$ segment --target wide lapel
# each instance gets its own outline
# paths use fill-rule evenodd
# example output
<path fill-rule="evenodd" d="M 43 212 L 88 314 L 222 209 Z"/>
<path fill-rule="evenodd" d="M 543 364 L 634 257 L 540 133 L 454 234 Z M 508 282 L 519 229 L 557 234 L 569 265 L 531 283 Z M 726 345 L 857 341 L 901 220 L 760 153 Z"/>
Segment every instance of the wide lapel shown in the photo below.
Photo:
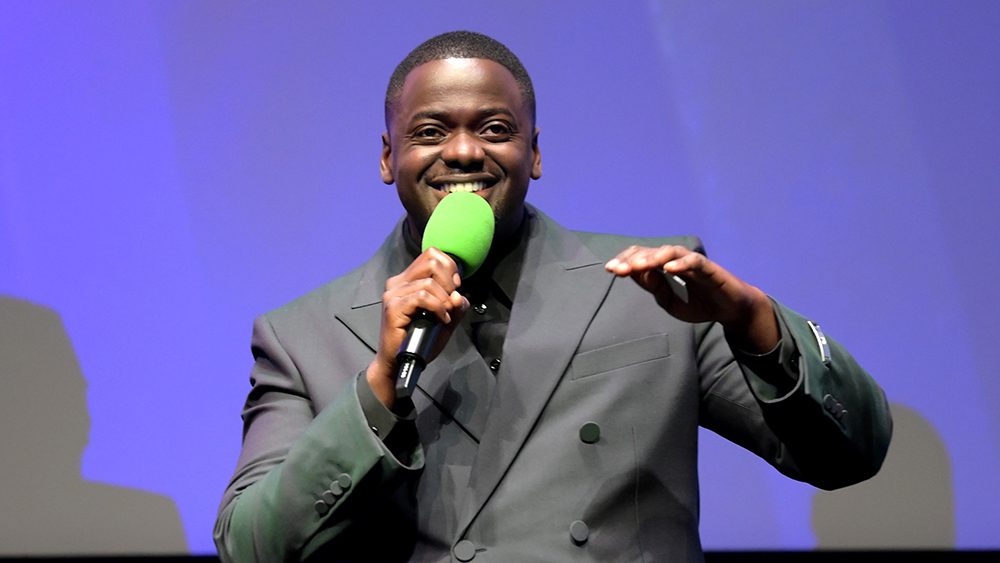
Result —
<path fill-rule="evenodd" d="M 373 352 L 377 350 L 380 323 L 382 295 L 388 277 L 395 275 L 405 269 L 411 260 L 407 253 L 401 234 L 402 230 L 400 221 L 376 252 L 374 256 L 361 266 L 358 276 L 355 292 L 349 309 L 333 311 L 333 315 L 370 348 Z"/>
<path fill-rule="evenodd" d="M 495 378 L 462 327 L 456 330 L 440 355 L 428 365 L 418 381 L 418 388 L 424 394 L 415 396 L 415 403 L 419 408 L 429 403 L 434 405 L 459 424 L 474 440 L 479 441 L 487 416 L 489 401 L 492 395 Z M 335 316 L 373 351 L 377 349 L 380 323 L 382 293 L 387 278 L 405 269 L 411 261 L 401 237 L 401 225 L 397 226 L 372 258 L 361 269 L 354 298 L 350 309 L 335 312 Z"/>
<path fill-rule="evenodd" d="M 603 262 L 593 255 L 574 234 L 564 229 L 538 211 L 533 211 L 535 216 L 503 350 L 503 361 L 470 481 L 471 492 L 462 507 L 461 520 L 463 532 L 482 508 L 512 463 L 565 371 L 586 329 L 609 290 L 614 277 L 603 269 Z"/>

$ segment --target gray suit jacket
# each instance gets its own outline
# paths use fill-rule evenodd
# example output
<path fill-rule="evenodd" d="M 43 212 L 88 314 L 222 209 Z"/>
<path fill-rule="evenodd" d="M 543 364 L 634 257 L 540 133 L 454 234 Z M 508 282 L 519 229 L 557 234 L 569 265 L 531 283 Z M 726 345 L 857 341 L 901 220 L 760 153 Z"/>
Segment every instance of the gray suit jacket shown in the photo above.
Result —
<path fill-rule="evenodd" d="M 868 478 L 878 470 L 888 445 L 892 425 L 882 391 L 839 345 L 831 341 L 827 362 L 804 318 L 776 303 L 786 368 L 799 375 L 793 390 L 783 395 L 734 357 L 718 325 L 679 322 L 658 308 L 651 296 L 629 279 L 615 279 L 602 264 L 630 244 L 682 244 L 699 249 L 697 238 L 643 239 L 569 232 L 536 210 L 504 346 L 502 369 L 494 376 L 464 331 L 457 330 L 440 356 L 424 371 L 414 398 L 419 436 L 404 455 L 395 456 L 369 425 L 358 402 L 357 378 L 372 359 L 377 342 L 384 282 L 410 263 L 397 231 L 364 266 L 255 321 L 252 345 L 255 361 L 246 408 L 243 448 L 235 475 L 224 496 L 214 536 L 224 561 L 326 560 L 625 561 L 701 561 L 698 524 L 697 429 L 700 424 L 757 453 L 787 475 L 830 489 Z"/>

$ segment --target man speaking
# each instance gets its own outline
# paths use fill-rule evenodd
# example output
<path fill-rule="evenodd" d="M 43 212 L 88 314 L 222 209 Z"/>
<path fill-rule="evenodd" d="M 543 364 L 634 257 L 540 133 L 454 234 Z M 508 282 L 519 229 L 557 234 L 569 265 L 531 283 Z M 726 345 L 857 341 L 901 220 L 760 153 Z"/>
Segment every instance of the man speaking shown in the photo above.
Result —
<path fill-rule="evenodd" d="M 530 181 L 542 173 L 533 86 L 522 64 L 504 45 L 481 34 L 452 31 L 418 45 L 395 69 L 387 88 L 380 168 L 383 182 L 395 185 L 406 215 L 371 259 L 356 270 L 254 322 L 252 386 L 243 413 L 245 438 L 236 471 L 224 495 L 214 535 L 221 557 L 227 561 L 702 561 L 698 522 L 697 436 L 699 424 L 752 451 L 790 477 L 830 490 L 868 479 L 879 469 L 888 445 L 892 424 L 881 388 L 819 327 L 707 259 L 696 237 L 643 239 L 568 231 L 524 201 Z"/>

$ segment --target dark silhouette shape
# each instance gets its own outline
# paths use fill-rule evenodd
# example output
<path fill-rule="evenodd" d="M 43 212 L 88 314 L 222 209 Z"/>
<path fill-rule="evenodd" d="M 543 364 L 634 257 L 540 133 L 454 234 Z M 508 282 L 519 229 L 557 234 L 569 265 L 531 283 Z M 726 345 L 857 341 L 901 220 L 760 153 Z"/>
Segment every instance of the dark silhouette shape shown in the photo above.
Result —
<path fill-rule="evenodd" d="M 88 440 L 90 421 L 85 397 L 86 384 L 59 316 L 52 310 L 20 300 L 0 296 L 0 449 L 0 555 L 43 555 L 174 554 L 188 552 L 177 508 L 171 499 L 157 494 L 84 480 L 80 474 L 80 459 Z"/>
<path fill-rule="evenodd" d="M 955 544 L 955 511 L 950 459 L 943 441 L 931 424 L 916 411 L 899 403 L 891 403 L 894 427 L 892 442 L 880 473 L 868 481 L 839 491 L 817 493 L 813 500 L 812 522 L 819 548 L 884 549 L 938 549 L 953 548 Z"/>

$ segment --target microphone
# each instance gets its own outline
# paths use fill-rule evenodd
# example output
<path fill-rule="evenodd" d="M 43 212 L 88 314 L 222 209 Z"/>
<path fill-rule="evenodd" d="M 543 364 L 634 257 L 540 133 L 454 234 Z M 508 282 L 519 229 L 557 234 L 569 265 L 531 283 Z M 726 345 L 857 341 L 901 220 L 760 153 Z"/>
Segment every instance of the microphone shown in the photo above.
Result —
<path fill-rule="evenodd" d="M 485 199 L 473 193 L 455 192 L 444 197 L 437 205 L 426 225 L 422 241 L 422 251 L 435 247 L 455 259 L 461 278 L 473 274 L 483 263 L 489 251 L 494 234 L 495 222 L 492 209 Z M 411 398 L 419 376 L 425 368 L 440 330 L 440 323 L 436 316 L 421 309 L 411 323 L 406 337 L 396 355 L 397 366 L 396 393 L 397 398 Z"/>

